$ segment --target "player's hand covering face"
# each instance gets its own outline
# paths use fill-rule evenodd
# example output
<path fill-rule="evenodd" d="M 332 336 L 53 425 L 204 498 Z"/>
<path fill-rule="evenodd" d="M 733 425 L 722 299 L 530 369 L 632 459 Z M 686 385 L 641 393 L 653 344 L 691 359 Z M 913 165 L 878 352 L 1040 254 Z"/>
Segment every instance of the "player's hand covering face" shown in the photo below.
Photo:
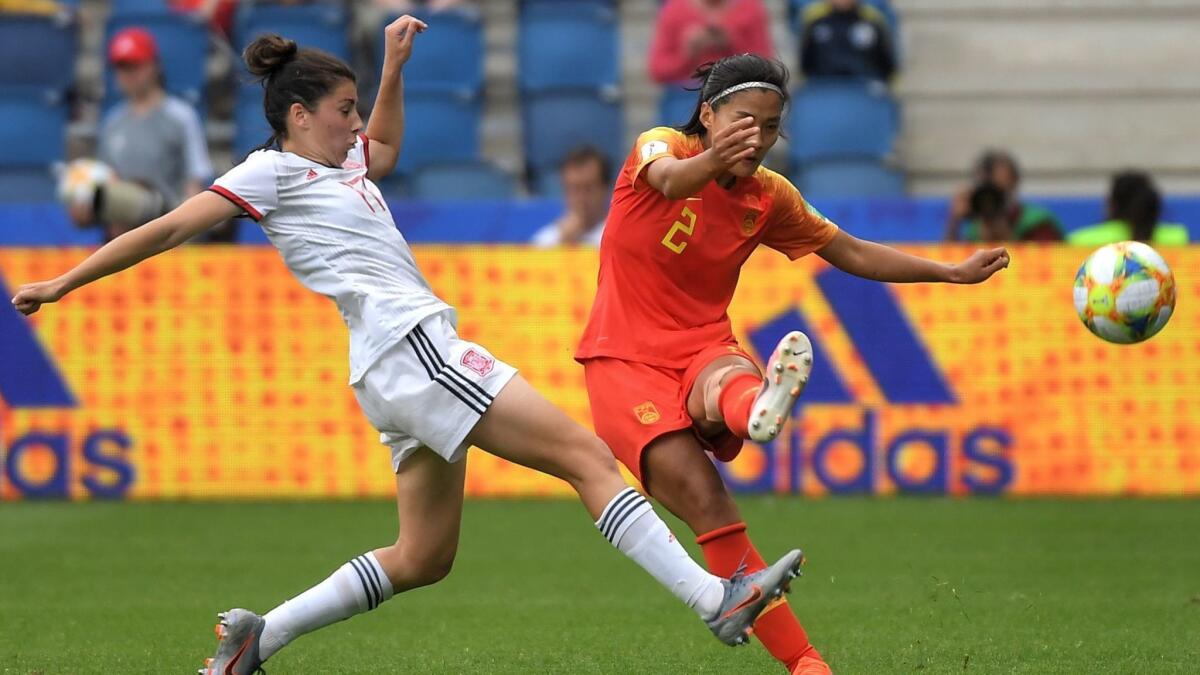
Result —
<path fill-rule="evenodd" d="M 783 111 L 783 100 L 777 93 L 764 89 L 748 89 L 733 94 L 718 102 L 715 111 L 706 103 L 702 105 L 701 120 L 708 132 L 712 148 L 731 174 L 740 177 L 748 177 L 754 174 L 778 139 Z"/>
<path fill-rule="evenodd" d="M 951 279 L 956 283 L 973 284 L 985 281 L 998 271 L 1008 266 L 1010 261 L 1009 255 L 1006 249 L 1002 247 L 988 249 L 981 249 L 976 251 L 966 260 L 952 267 Z"/>

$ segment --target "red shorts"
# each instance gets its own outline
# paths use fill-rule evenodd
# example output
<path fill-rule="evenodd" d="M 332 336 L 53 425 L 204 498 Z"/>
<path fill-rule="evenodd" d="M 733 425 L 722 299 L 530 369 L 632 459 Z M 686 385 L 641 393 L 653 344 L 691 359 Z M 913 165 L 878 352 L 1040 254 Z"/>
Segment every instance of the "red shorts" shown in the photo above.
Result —
<path fill-rule="evenodd" d="M 724 343 L 707 348 L 698 354 L 686 369 L 673 369 L 607 357 L 590 358 L 583 362 L 586 384 L 596 433 L 610 448 L 616 458 L 642 482 L 642 452 L 654 439 L 671 432 L 690 428 L 702 446 L 721 461 L 731 461 L 741 450 L 744 441 L 725 428 L 717 437 L 703 438 L 687 410 L 687 398 L 700 373 L 717 358 L 731 354 L 742 355 L 752 362 L 752 358 L 735 343 Z"/>

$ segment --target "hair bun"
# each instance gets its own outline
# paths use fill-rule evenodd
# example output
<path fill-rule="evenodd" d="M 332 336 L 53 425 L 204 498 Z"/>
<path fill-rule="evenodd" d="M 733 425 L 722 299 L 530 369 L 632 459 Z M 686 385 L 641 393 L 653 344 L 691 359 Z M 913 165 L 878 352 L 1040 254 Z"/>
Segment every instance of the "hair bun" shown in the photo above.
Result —
<path fill-rule="evenodd" d="M 297 57 L 298 47 L 295 41 L 284 38 L 278 34 L 268 33 L 260 36 L 253 40 L 244 50 L 243 57 L 250 73 L 259 78 L 267 78 Z"/>

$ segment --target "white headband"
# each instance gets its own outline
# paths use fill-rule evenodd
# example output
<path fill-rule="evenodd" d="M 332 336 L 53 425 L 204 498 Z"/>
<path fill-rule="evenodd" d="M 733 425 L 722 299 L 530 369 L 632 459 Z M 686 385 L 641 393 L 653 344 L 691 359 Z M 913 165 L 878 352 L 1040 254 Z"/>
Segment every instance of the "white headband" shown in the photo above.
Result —
<path fill-rule="evenodd" d="M 739 84 L 730 87 L 709 98 L 707 102 L 711 105 L 717 101 L 731 94 L 744 90 L 752 88 L 760 88 L 769 90 L 779 94 L 781 98 L 784 98 L 784 94 L 778 86 L 770 83 L 758 81 L 752 81 Z"/>

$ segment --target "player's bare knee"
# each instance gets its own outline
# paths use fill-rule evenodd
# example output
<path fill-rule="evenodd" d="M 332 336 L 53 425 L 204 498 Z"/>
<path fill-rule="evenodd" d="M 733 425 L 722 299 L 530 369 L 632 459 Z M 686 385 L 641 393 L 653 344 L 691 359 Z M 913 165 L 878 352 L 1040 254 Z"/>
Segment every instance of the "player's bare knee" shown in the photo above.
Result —
<path fill-rule="evenodd" d="M 688 403 L 689 414 L 699 422 L 713 424 L 717 428 L 723 425 L 723 415 L 720 404 L 720 397 L 725 385 L 736 378 L 749 375 L 757 378 L 761 376 L 756 366 L 742 357 L 719 361 L 711 366 L 712 370 L 705 373 L 690 397 Z"/>

